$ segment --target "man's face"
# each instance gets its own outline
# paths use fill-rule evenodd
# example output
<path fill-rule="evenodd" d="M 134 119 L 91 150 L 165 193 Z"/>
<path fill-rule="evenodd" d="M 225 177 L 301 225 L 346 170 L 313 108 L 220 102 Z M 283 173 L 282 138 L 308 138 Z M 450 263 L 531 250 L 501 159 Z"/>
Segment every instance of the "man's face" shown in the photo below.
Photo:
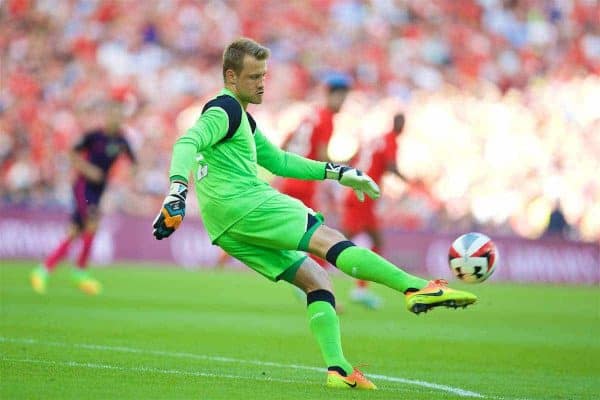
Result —
<path fill-rule="evenodd" d="M 264 84 L 267 67 L 266 60 L 258 60 L 252 56 L 245 55 L 243 63 L 243 67 L 239 75 L 234 76 L 236 94 L 240 101 L 244 103 L 261 104 L 262 102 L 264 91 Z"/>
<path fill-rule="evenodd" d="M 394 133 L 395 131 L 397 135 L 400 135 L 402 132 L 404 127 L 405 121 L 404 117 L 402 116 L 396 116 L 394 119 L 393 127 Z"/>
<path fill-rule="evenodd" d="M 335 90 L 327 93 L 327 107 L 336 113 L 340 111 L 345 101 L 348 94 L 348 90 Z"/>

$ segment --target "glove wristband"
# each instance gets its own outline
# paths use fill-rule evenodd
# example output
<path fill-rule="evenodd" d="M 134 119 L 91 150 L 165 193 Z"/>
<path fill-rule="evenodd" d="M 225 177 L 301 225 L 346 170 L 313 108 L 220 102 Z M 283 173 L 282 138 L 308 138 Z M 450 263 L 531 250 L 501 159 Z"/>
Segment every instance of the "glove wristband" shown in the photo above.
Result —
<path fill-rule="evenodd" d="M 340 180 L 343 174 L 349 167 L 344 166 L 337 164 L 329 162 L 327 162 L 325 168 L 325 179 Z"/>
<path fill-rule="evenodd" d="M 169 195 L 177 197 L 184 201 L 186 200 L 188 188 L 186 183 L 181 181 L 172 181 L 170 187 Z"/>

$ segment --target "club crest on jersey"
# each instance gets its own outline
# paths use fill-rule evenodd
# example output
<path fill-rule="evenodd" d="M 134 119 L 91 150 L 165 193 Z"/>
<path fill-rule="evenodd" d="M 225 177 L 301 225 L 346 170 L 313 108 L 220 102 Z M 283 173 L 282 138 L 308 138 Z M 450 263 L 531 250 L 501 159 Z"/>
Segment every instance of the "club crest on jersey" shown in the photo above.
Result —
<path fill-rule="evenodd" d="M 121 147 L 119 144 L 115 143 L 109 143 L 106 147 L 105 152 L 107 156 L 112 158 L 119 154 L 120 150 L 121 152 Z"/>
<path fill-rule="evenodd" d="M 204 161 L 204 157 L 201 153 L 197 153 L 196 156 L 196 162 L 198 162 L 198 168 L 196 174 L 196 180 L 200 180 L 207 176 L 208 172 L 208 164 Z"/>
<path fill-rule="evenodd" d="M 196 178 L 198 181 L 202 179 L 207 176 L 208 172 L 208 164 L 202 164 L 200 165 L 199 165 L 196 176 Z"/>

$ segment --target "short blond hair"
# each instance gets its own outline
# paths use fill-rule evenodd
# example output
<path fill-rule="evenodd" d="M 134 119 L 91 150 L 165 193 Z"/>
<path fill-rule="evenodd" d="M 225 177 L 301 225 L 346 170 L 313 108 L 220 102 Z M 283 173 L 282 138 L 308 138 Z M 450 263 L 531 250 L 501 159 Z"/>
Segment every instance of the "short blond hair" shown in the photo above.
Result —
<path fill-rule="evenodd" d="M 223 54 L 223 78 L 225 81 L 225 74 L 228 69 L 233 70 L 237 75 L 242 71 L 244 56 L 249 55 L 259 60 L 264 60 L 268 58 L 270 54 L 270 50 L 251 39 L 243 37 L 234 41 L 228 45 Z"/>

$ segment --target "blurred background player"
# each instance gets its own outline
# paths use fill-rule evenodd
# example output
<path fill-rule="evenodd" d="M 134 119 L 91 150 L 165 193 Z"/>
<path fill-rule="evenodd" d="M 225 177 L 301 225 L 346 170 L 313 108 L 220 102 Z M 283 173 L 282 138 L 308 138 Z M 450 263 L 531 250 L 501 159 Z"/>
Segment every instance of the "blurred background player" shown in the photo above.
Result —
<path fill-rule="evenodd" d="M 369 145 L 361 147 L 353 164 L 359 169 L 366 172 L 379 186 L 385 172 L 393 172 L 406 182 L 406 177 L 397 170 L 396 156 L 398 147 L 397 140 L 403 131 L 405 123 L 404 114 L 399 113 L 394 116 L 392 129 L 383 136 L 372 141 Z M 341 222 L 342 230 L 347 237 L 352 238 L 360 234 L 365 234 L 369 236 L 371 243 L 371 249 L 380 255 L 383 244 L 382 236 L 379 230 L 379 225 L 375 209 L 375 202 L 369 198 L 365 198 L 364 202 L 359 201 L 352 190 L 347 190 L 344 198 Z M 368 290 L 368 282 L 363 280 L 357 280 L 355 288 L 351 292 L 350 297 L 352 301 L 361 304 L 370 309 L 377 309 L 383 304 L 380 297 Z"/>
<path fill-rule="evenodd" d="M 313 160 L 331 161 L 328 154 L 328 146 L 334 132 L 334 118 L 343 106 L 351 86 L 351 80 L 347 75 L 340 73 L 333 73 L 325 77 L 325 97 L 324 104 L 316 108 L 313 113 L 303 119 L 299 126 L 288 136 L 282 145 L 283 149 Z M 317 182 L 308 180 L 288 179 L 283 180 L 280 186 L 280 192 L 298 199 L 311 209 L 316 210 L 320 208 L 317 202 Z M 328 263 L 324 260 L 312 256 L 321 267 L 328 268 Z"/>
<path fill-rule="evenodd" d="M 293 133 L 287 137 L 282 146 L 286 150 L 313 160 L 319 160 L 330 161 L 327 150 L 334 130 L 334 117 L 341 109 L 345 101 L 351 86 L 351 79 L 344 74 L 336 73 L 325 77 L 325 101 L 323 105 L 315 109 L 314 113 L 305 118 Z M 310 208 L 317 210 L 316 197 L 317 185 L 315 181 L 292 179 L 285 179 L 280 186 L 282 192 L 300 200 Z"/>
<path fill-rule="evenodd" d="M 87 267 L 91 249 L 99 220 L 99 206 L 102 195 L 105 189 L 110 171 L 116 160 L 122 155 L 126 155 L 135 164 L 135 157 L 127 140 L 123 135 L 121 129 L 121 110 L 119 105 L 107 106 L 107 122 L 105 127 L 93 129 L 85 133 L 78 143 L 73 147 L 70 153 L 71 162 L 76 174 L 73 186 L 74 208 L 71 219 L 71 223 L 67 235 L 49 255 L 39 267 L 33 270 L 30 276 L 31 285 L 35 291 L 41 294 L 45 293 L 49 274 L 53 271 L 56 266 L 68 253 L 70 247 L 76 238 L 81 238 L 81 249 L 76 262 L 76 268 L 73 272 L 73 279 L 76 285 L 85 293 L 94 295 L 99 293 L 101 289 L 100 283 L 89 275 Z"/>

